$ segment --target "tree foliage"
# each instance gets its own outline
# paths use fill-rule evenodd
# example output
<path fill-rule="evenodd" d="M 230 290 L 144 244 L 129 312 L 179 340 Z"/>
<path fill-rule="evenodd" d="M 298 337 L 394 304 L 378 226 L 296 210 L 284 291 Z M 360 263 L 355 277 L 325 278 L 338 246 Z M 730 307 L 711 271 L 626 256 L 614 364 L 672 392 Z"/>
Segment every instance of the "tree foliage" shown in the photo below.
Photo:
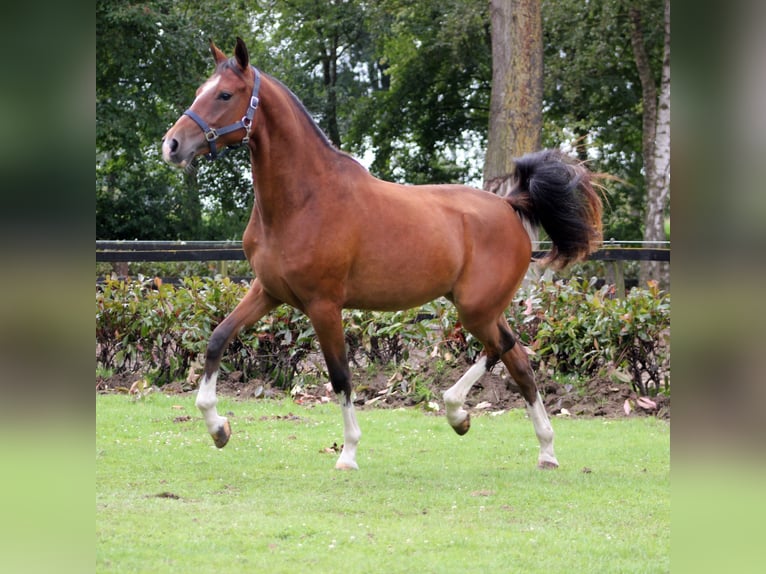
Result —
<path fill-rule="evenodd" d="M 545 90 L 543 144 L 547 146 L 569 143 L 583 160 L 592 160 L 596 168 L 621 178 L 625 182 L 612 184 L 604 236 L 625 240 L 642 238 L 641 226 L 644 194 L 642 144 L 642 105 L 640 80 L 636 69 L 631 45 L 629 7 L 641 4 L 648 19 L 647 29 L 652 31 L 647 43 L 658 80 L 662 55 L 662 0 L 601 0 L 584 3 L 579 0 L 543 0 L 543 22 L 545 75 Z"/>
<path fill-rule="evenodd" d="M 290 87 L 301 95 L 303 102 L 317 114 L 317 120 L 332 142 L 338 147 L 342 146 L 341 132 L 348 129 L 349 110 L 353 108 L 353 101 L 363 93 L 365 83 L 355 71 L 357 65 L 369 57 L 370 40 L 363 4 L 357 1 L 343 0 L 328 2 L 318 2 L 314 0 L 290 0 L 274 3 L 272 9 L 264 14 L 264 22 L 268 22 L 271 28 L 272 45 L 286 48 L 275 53 Z"/>
<path fill-rule="evenodd" d="M 368 161 L 372 173 L 383 178 L 414 183 L 468 181 L 480 185 L 487 134 L 492 76 L 489 3 L 470 0 L 334 0 L 327 2 L 301 0 L 177 2 L 168 0 L 98 0 L 96 6 L 97 34 L 97 127 L 96 156 L 97 238 L 188 239 L 239 238 L 249 215 L 252 192 L 244 149 L 214 163 L 200 162 L 196 171 L 184 174 L 161 163 L 159 149 L 161 136 L 191 102 L 196 88 L 213 69 L 208 50 L 209 39 L 229 53 L 238 34 L 246 40 L 253 63 L 285 82 L 300 97 L 334 144 Z M 641 171 L 641 91 L 630 47 L 628 9 L 639 3 L 646 18 L 647 48 L 659 74 L 662 6 L 660 0 L 542 0 L 544 59 L 543 146 L 568 146 L 593 161 L 593 168 L 615 174 L 627 183 L 613 186 L 605 233 L 621 239 L 640 239 L 644 189 Z"/>
<path fill-rule="evenodd" d="M 210 70 L 208 37 L 226 43 L 234 42 L 229 21 L 245 20 L 245 2 L 206 4 L 160 0 L 138 2 L 99 0 L 96 5 L 97 39 L 96 224 L 97 238 L 204 239 L 209 234 L 228 237 L 240 233 L 247 218 L 249 184 L 241 169 L 230 161 L 200 168 L 200 174 L 171 171 L 161 163 L 159 147 L 162 135 L 193 98 L 194 91 Z M 228 216 L 235 217 L 237 224 L 230 227 Z M 206 221 L 201 220 L 204 203 Z"/>
<path fill-rule="evenodd" d="M 380 0 L 370 15 L 377 67 L 382 73 L 381 82 L 372 84 L 369 95 L 361 100 L 350 131 L 350 141 L 356 149 L 371 151 L 375 155 L 370 169 L 382 178 L 413 183 L 452 182 L 480 176 L 481 165 L 473 174 L 460 155 L 475 144 L 483 148 L 486 140 L 491 78 L 491 57 L 487 3 L 465 0 L 429 0 L 416 2 L 411 0 Z"/>

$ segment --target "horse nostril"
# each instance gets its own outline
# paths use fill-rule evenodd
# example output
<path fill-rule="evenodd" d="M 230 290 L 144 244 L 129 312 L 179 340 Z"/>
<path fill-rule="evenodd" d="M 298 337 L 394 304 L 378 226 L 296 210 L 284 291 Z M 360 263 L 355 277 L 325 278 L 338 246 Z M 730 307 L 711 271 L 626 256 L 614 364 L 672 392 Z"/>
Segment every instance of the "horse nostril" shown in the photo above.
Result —
<path fill-rule="evenodd" d="M 171 152 L 175 152 L 177 150 L 179 146 L 179 142 L 174 138 L 169 142 L 169 145 Z"/>

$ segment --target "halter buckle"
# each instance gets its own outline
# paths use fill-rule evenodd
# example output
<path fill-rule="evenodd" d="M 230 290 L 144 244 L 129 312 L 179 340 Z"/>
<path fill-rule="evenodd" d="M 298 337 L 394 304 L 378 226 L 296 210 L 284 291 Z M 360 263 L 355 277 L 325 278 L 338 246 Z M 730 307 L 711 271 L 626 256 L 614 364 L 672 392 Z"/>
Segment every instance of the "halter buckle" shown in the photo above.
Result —
<path fill-rule="evenodd" d="M 210 128 L 208 132 L 204 132 L 205 139 L 209 142 L 213 142 L 218 139 L 218 134 L 215 128 Z"/>

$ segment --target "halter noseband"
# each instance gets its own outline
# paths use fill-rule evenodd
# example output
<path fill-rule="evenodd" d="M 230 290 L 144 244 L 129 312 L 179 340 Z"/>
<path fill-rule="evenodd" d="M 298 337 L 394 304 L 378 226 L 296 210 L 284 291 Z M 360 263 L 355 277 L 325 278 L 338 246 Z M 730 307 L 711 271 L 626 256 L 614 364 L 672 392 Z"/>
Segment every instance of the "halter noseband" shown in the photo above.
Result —
<path fill-rule="evenodd" d="M 220 156 L 224 155 L 228 149 L 236 148 L 248 143 L 254 114 L 257 108 L 259 101 L 258 95 L 261 77 L 257 68 L 251 66 L 255 74 L 255 78 L 249 105 L 245 115 L 237 122 L 221 128 L 210 128 L 202 118 L 190 109 L 187 109 L 183 114 L 194 120 L 203 132 L 207 141 L 211 152 L 203 156 L 211 161 L 219 157 L 215 141 L 221 136 L 240 129 L 245 129 L 245 134 L 240 144 L 230 145 L 221 152 Z"/>

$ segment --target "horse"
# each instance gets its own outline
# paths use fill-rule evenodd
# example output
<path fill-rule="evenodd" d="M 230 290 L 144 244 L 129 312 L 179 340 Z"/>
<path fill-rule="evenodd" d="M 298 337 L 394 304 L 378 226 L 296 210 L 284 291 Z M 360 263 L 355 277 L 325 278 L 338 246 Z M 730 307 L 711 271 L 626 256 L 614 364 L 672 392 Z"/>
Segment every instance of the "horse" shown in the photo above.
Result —
<path fill-rule="evenodd" d="M 377 179 L 355 159 L 333 146 L 295 95 L 284 84 L 251 65 L 245 41 L 237 38 L 233 57 L 228 57 L 211 41 L 210 46 L 216 69 L 198 89 L 191 105 L 167 132 L 162 141 L 162 159 L 175 167 L 188 168 L 198 155 L 214 160 L 223 148 L 244 145 L 249 148 L 254 194 L 253 208 L 241 242 L 255 278 L 233 311 L 213 331 L 207 343 L 204 368 L 195 403 L 217 448 L 223 448 L 232 436 L 229 420 L 217 412 L 216 382 L 224 350 L 241 329 L 251 326 L 280 304 L 291 305 L 306 314 L 314 328 L 332 387 L 341 407 L 344 443 L 335 465 L 336 469 L 358 469 L 356 454 L 361 435 L 354 406 L 342 317 L 343 308 L 390 311 L 416 307 L 443 296 L 455 306 L 460 323 L 484 345 L 481 356 L 443 395 L 447 421 L 460 436 L 470 429 L 470 415 L 463 405 L 472 386 L 501 360 L 520 390 L 540 446 L 537 466 L 542 469 L 559 467 L 553 448 L 554 434 L 526 352 L 513 333 L 504 314 L 527 271 L 532 255 L 530 234 L 543 227 L 554 245 L 540 263 L 557 269 L 587 257 L 601 242 L 601 201 L 593 175 L 583 164 L 555 150 L 541 150 L 516 159 L 509 192 L 504 196 L 457 184 L 407 186 Z"/>

